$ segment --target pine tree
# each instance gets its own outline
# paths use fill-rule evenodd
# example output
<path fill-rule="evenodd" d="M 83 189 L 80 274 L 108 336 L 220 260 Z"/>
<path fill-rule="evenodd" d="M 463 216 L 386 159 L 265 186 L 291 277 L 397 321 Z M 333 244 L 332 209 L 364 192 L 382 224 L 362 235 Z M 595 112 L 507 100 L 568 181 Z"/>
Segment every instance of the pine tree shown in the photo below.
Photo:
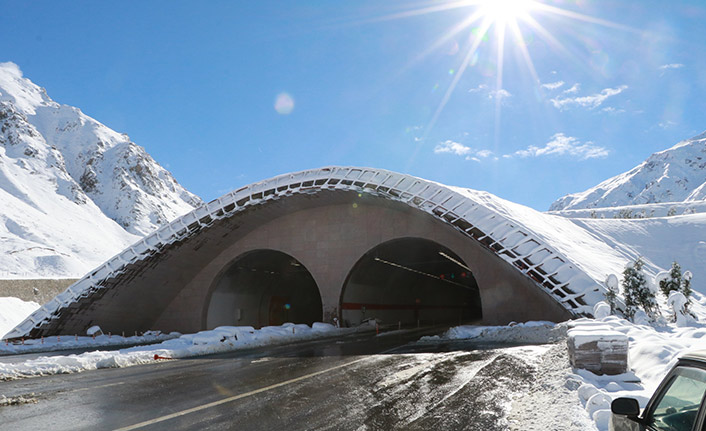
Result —
<path fill-rule="evenodd" d="M 622 283 L 623 287 L 623 294 L 625 305 L 625 315 L 628 320 L 633 320 L 635 314 L 638 309 L 637 290 L 637 286 L 639 285 L 639 281 L 636 270 L 632 265 L 628 264 L 623 271 L 623 279 Z"/>
<path fill-rule="evenodd" d="M 686 271 L 682 274 L 680 265 L 675 261 L 673 261 L 668 277 L 659 281 L 659 287 L 663 294 L 668 298 L 670 293 L 673 291 L 679 291 L 686 297 L 687 301 L 685 305 L 685 311 L 689 314 L 693 316 L 689 309 L 691 302 L 691 297 L 692 291 L 690 285 L 692 275 L 690 271 Z"/>
<path fill-rule="evenodd" d="M 681 291 L 684 295 L 686 297 L 687 301 L 684 307 L 686 312 L 694 317 L 696 316 L 689 310 L 691 303 L 691 297 L 692 291 L 690 287 L 691 277 L 692 279 L 692 273 L 689 271 L 685 271 L 681 279 Z"/>
<path fill-rule="evenodd" d="M 617 278 L 615 275 L 611 274 L 607 278 L 605 283 L 607 288 L 606 293 L 604 294 L 606 301 L 610 307 L 610 313 L 615 316 L 617 309 L 617 297 L 619 286 Z"/>
<path fill-rule="evenodd" d="M 675 260 L 672 264 L 671 269 L 669 273 L 669 277 L 663 280 L 660 280 L 659 285 L 660 289 L 667 298 L 671 292 L 677 290 L 681 290 L 680 288 L 682 284 L 682 275 L 680 266 Z"/>
<path fill-rule="evenodd" d="M 625 314 L 628 319 L 632 320 L 639 307 L 643 309 L 651 319 L 655 318 L 658 312 L 658 308 L 654 294 L 647 285 L 647 281 L 644 273 L 642 270 L 644 263 L 640 257 L 632 264 L 628 264 L 623 272 L 623 293 L 626 307 Z"/>

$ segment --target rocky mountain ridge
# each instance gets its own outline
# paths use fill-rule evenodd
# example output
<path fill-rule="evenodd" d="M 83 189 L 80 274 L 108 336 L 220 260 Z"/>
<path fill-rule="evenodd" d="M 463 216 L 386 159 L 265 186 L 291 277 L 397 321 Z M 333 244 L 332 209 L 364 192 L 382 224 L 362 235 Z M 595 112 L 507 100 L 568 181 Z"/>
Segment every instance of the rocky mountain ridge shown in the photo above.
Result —
<path fill-rule="evenodd" d="M 550 211 L 572 210 L 673 202 L 694 202 L 706 200 L 706 132 L 687 140 L 682 141 L 671 148 L 653 154 L 645 161 L 629 171 L 604 181 L 596 186 L 583 192 L 567 195 L 554 202 L 550 207 Z"/>
<path fill-rule="evenodd" d="M 18 275 L 39 276 L 78 276 L 146 234 L 201 204 L 201 200 L 186 190 L 141 147 L 132 142 L 127 135 L 118 133 L 83 113 L 79 109 L 54 102 L 43 89 L 22 76 L 20 69 L 12 63 L 0 63 L 0 240 L 0 277 L 9 278 Z"/>

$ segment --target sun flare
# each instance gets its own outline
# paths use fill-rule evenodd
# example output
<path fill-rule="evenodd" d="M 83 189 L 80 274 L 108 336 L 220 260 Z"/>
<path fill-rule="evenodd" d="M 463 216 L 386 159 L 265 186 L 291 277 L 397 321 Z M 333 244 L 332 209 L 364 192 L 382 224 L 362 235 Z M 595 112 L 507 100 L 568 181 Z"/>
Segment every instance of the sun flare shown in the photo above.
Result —
<path fill-rule="evenodd" d="M 557 6 L 548 0 L 433 0 L 430 4 L 385 16 L 379 19 L 391 20 L 455 10 L 459 12 L 460 21 L 450 26 L 433 44 L 416 56 L 408 66 L 419 62 L 434 52 L 444 49 L 459 55 L 457 67 L 453 68 L 453 78 L 446 88 L 426 127 L 422 142 L 436 123 L 464 74 L 470 68 L 477 67 L 481 55 L 485 56 L 484 63 L 492 65 L 495 82 L 494 94 L 498 96 L 505 94 L 503 77 L 507 51 L 524 64 L 526 73 L 539 90 L 540 82 L 530 52 L 530 40 L 539 40 L 547 47 L 575 62 L 581 63 L 582 59 L 575 56 L 550 29 L 546 28 L 539 20 L 544 16 L 552 16 L 553 25 L 564 25 L 564 35 L 570 21 L 588 23 L 627 31 L 638 32 L 638 30 L 575 11 Z M 496 129 L 499 127 L 501 106 L 504 97 L 492 97 L 495 101 Z M 448 49 L 449 44 L 453 46 L 453 50 Z"/>
<path fill-rule="evenodd" d="M 478 6 L 480 10 L 481 15 L 496 23 L 507 23 L 510 21 L 515 21 L 522 18 L 527 17 L 535 6 L 535 1 L 531 0 L 482 0 L 470 3 Z"/>
<path fill-rule="evenodd" d="M 380 17 L 374 21 L 387 21 L 443 12 L 456 11 L 458 21 L 449 25 L 448 30 L 444 32 L 429 46 L 412 59 L 404 69 L 422 61 L 434 52 L 445 51 L 457 57 L 457 66 L 451 69 L 452 80 L 447 84 L 442 96 L 430 118 L 412 156 L 414 158 L 429 135 L 467 70 L 479 67 L 479 63 L 486 66 L 481 73 L 488 77 L 494 77 L 495 83 L 491 98 L 495 101 L 495 138 L 497 142 L 500 128 L 501 105 L 510 93 L 504 87 L 504 71 L 507 54 L 524 65 L 525 73 L 535 85 L 537 94 L 541 95 L 541 83 L 529 50 L 534 40 L 577 64 L 585 63 L 585 67 L 593 67 L 591 63 L 578 56 L 564 44 L 563 39 L 575 32 L 570 23 L 586 23 L 640 34 L 640 30 L 556 5 L 562 3 L 555 0 L 426 0 L 426 4 Z M 551 17 L 550 24 L 558 28 L 547 28 L 542 22 L 544 17 Z M 437 82 L 433 87 L 435 91 L 439 86 Z M 581 2 L 575 2 L 574 9 Z"/>

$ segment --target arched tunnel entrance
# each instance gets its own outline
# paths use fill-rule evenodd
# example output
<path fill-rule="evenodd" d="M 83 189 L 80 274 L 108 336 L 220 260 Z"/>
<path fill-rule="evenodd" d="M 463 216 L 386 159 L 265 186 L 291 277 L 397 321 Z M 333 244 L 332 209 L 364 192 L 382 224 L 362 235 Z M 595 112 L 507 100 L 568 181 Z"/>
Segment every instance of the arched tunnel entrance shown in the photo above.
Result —
<path fill-rule="evenodd" d="M 365 320 L 374 318 L 386 323 L 423 324 L 468 322 L 482 318 L 481 302 L 477 284 L 473 274 L 460 257 L 447 248 L 433 241 L 419 238 L 402 238 L 383 243 L 368 251 L 355 265 L 348 275 L 341 297 L 341 319 L 344 324 L 356 325 Z"/>
<path fill-rule="evenodd" d="M 206 313 L 206 327 L 210 329 L 219 326 L 252 326 L 258 328 L 270 325 L 280 325 L 286 322 L 311 324 L 322 319 L 322 301 L 317 285 L 310 273 L 302 264 L 290 255 L 274 250 L 256 250 L 244 254 L 234 260 L 215 282 Z"/>

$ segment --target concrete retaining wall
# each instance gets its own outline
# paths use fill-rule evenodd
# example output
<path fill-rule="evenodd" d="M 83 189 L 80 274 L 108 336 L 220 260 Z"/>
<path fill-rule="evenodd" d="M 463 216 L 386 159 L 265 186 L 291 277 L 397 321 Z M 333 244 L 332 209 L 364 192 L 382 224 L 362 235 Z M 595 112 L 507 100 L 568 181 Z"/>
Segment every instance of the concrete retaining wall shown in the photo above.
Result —
<path fill-rule="evenodd" d="M 14 280 L 10 279 L 8 280 L 0 280 L 0 297 L 16 297 L 26 301 L 34 301 L 41 305 L 49 301 L 72 284 L 78 279 L 24 279 Z"/>

